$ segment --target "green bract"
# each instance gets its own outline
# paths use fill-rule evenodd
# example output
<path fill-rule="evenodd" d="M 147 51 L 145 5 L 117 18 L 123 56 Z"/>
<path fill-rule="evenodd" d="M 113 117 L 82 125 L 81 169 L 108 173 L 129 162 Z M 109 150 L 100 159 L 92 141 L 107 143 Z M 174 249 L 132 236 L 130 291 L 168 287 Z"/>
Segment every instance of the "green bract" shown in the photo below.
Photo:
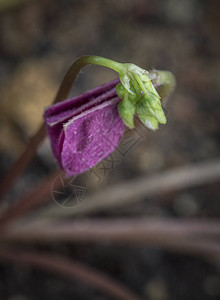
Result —
<path fill-rule="evenodd" d="M 119 73 L 119 77 L 121 82 L 117 85 L 116 90 L 119 97 L 122 101 L 119 105 L 118 109 L 121 117 L 126 126 L 133 129 L 134 125 L 133 118 L 136 111 L 139 118 L 144 124 L 147 127 L 151 130 L 156 130 L 159 123 L 164 124 L 166 123 L 166 118 L 163 111 L 161 104 L 160 97 L 157 92 L 148 76 L 148 72 L 133 64 L 123 64 Z"/>

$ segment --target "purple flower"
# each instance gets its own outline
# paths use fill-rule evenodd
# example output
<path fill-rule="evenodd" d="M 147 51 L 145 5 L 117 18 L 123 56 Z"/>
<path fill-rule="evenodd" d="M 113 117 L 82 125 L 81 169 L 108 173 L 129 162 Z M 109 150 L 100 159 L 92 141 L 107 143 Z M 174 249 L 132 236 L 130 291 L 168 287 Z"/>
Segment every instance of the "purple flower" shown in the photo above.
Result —
<path fill-rule="evenodd" d="M 119 143 L 126 128 L 119 115 L 117 107 L 120 100 L 117 95 L 115 87 L 119 82 L 118 79 L 95 88 L 73 98 L 57 103 L 46 108 L 44 116 L 48 133 L 50 140 L 53 153 L 60 167 L 65 171 L 68 176 L 76 175 L 86 171 L 93 167 L 112 153 Z"/>

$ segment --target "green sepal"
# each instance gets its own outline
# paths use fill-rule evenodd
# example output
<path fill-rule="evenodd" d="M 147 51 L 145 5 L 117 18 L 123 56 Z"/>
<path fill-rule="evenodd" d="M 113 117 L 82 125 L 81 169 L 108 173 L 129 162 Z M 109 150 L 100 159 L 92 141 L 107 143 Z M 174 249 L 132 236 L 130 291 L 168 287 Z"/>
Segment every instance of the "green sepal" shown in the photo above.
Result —
<path fill-rule="evenodd" d="M 131 87 L 131 89 L 133 93 L 134 94 L 127 93 L 127 91 L 121 83 L 118 83 L 116 86 L 116 91 L 118 96 L 122 101 L 125 97 L 125 94 L 128 94 L 128 97 L 131 102 L 133 103 L 137 101 L 137 94 L 136 96 L 135 91 L 133 87 Z"/>
<path fill-rule="evenodd" d="M 136 105 L 136 111 L 138 116 L 145 126 L 152 130 L 154 130 L 158 129 L 158 125 L 159 123 L 164 124 L 166 123 L 166 119 L 165 115 L 161 106 L 160 99 L 154 94 L 148 92 L 146 95 L 145 95 L 140 99 L 139 100 Z"/>
<path fill-rule="evenodd" d="M 123 86 L 128 92 L 129 93 L 132 95 L 135 95 L 135 93 L 131 90 L 130 79 L 128 75 L 126 74 L 122 74 L 124 75 L 119 76 L 121 82 Z"/>
<path fill-rule="evenodd" d="M 162 124 L 166 124 L 166 117 L 162 108 L 160 100 L 156 95 L 151 93 L 147 93 L 147 94 L 142 100 L 144 105 L 151 115 L 155 117 L 158 121 L 158 122 Z"/>
<path fill-rule="evenodd" d="M 122 120 L 126 126 L 132 129 L 133 127 L 134 129 L 134 121 L 135 107 L 134 103 L 131 102 L 127 96 L 126 98 L 119 103 L 118 107 L 118 111 Z"/>
<path fill-rule="evenodd" d="M 140 76 L 141 81 L 142 80 L 145 87 L 147 91 L 154 94 L 159 97 L 159 95 L 154 86 L 150 78 L 146 75 L 141 75 L 143 76 Z"/>
<path fill-rule="evenodd" d="M 151 130 L 155 130 L 158 129 L 158 120 L 153 116 L 152 115 L 147 108 L 145 103 L 145 99 L 143 97 L 136 105 L 136 112 L 139 118 L 144 125 Z"/>
<path fill-rule="evenodd" d="M 151 130 L 156 130 L 159 123 L 164 124 L 166 123 L 166 118 L 161 105 L 160 97 L 153 84 L 150 78 L 148 72 L 132 64 L 124 64 L 122 68 L 124 70 L 119 77 L 121 81 L 116 87 L 117 94 L 122 101 L 118 107 L 119 113 L 123 122 L 130 128 L 134 127 L 133 120 L 135 112 L 135 108 L 136 106 L 136 111 L 141 121 Z"/>

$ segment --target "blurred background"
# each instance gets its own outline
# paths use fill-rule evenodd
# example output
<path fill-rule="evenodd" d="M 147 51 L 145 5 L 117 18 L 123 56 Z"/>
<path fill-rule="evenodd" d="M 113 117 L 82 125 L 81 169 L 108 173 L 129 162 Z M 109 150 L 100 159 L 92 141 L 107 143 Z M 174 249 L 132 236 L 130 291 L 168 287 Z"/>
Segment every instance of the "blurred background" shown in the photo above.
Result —
<path fill-rule="evenodd" d="M 131 135 L 126 135 L 120 150 L 91 171 L 79 178 L 76 185 L 82 188 L 79 201 L 84 202 L 78 207 L 86 207 L 89 201 L 89 194 L 105 190 L 109 191 L 121 183 L 136 182 L 140 178 L 151 178 L 170 170 L 196 164 L 214 162 L 219 163 L 220 135 L 220 105 L 220 55 L 220 2 L 216 0 L 177 0 L 157 1 L 138 0 L 134 1 L 76 0 L 0 0 L 0 163 L 0 173 L 2 177 L 23 150 L 28 140 L 42 123 L 44 107 L 50 104 L 67 69 L 73 60 L 82 55 L 92 54 L 106 57 L 121 62 L 132 62 L 146 69 L 162 69 L 171 71 L 176 75 L 177 87 L 166 105 L 167 125 L 162 127 L 156 132 L 150 132 L 140 127 Z M 58 241 L 48 245 L 29 243 L 27 247 L 67 255 L 103 271 L 130 288 L 145 299 L 155 300 L 180 299 L 220 299 L 220 260 L 174 251 L 170 251 L 149 245 L 116 245 L 110 241 L 79 244 Z M 72 217 L 80 220 L 125 218 L 171 218 L 177 220 L 218 220 L 220 216 L 220 199 L 219 178 L 210 179 L 207 175 L 207 182 L 178 189 L 172 188 L 172 181 L 168 190 L 161 189 L 150 195 L 138 195 L 131 202 L 118 206 L 100 207 L 87 214 L 77 215 L 78 204 L 70 204 L 68 209 L 78 216 Z M 25 299 L 110 299 L 98 291 L 78 282 L 71 282 L 62 277 L 35 270 L 28 266 L 22 267 L 0 265 L 0 299 L 18 300 Z M 13 197 L 28 191 L 57 167 L 52 156 L 48 139 L 40 147 L 35 159 L 11 193 Z M 88 89 L 111 80 L 117 75 L 105 68 L 92 66 L 83 70 L 72 92 L 74 96 Z M 56 210 L 67 210 L 54 203 L 60 201 L 54 196 L 52 185 L 48 203 Z"/>

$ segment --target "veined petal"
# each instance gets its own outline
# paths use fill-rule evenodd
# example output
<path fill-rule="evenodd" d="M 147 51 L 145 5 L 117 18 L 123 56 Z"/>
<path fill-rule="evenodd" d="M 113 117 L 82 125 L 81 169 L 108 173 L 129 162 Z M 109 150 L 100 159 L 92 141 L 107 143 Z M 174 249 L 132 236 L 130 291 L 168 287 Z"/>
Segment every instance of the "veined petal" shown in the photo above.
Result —
<path fill-rule="evenodd" d="M 123 135 L 125 128 L 125 126 L 118 113 L 117 107 L 120 100 L 116 97 L 106 102 L 105 102 L 100 105 L 73 118 L 64 126 L 64 135 L 61 153 L 61 159 L 62 167 L 66 172 L 68 176 L 77 175 L 93 167 L 114 151 Z"/>
<path fill-rule="evenodd" d="M 65 170 L 68 175 L 76 175 L 85 171 L 95 165 L 101 160 L 108 156 L 114 150 L 122 136 L 125 129 L 125 126 L 120 117 L 117 108 L 117 106 L 120 100 L 117 96 L 115 86 L 119 81 L 118 79 L 86 92 L 80 95 L 53 105 L 46 108 L 44 115 L 47 130 L 50 138 L 51 146 L 54 155 L 61 168 Z M 101 156 L 99 151 L 96 158 L 91 158 L 91 160 L 80 165 L 80 160 L 85 160 L 89 145 L 92 146 L 89 141 L 91 141 L 91 135 L 94 141 L 100 138 L 100 142 L 95 143 L 104 150 Z M 104 137 L 106 136 L 110 143 L 109 147 L 107 147 L 107 141 Z M 99 126 L 102 132 L 98 132 Z M 69 155 L 69 162 L 66 160 Z M 113 131 L 118 129 L 118 133 Z M 82 166 L 87 164 L 87 168 Z M 116 127 L 114 128 L 114 123 Z"/>

